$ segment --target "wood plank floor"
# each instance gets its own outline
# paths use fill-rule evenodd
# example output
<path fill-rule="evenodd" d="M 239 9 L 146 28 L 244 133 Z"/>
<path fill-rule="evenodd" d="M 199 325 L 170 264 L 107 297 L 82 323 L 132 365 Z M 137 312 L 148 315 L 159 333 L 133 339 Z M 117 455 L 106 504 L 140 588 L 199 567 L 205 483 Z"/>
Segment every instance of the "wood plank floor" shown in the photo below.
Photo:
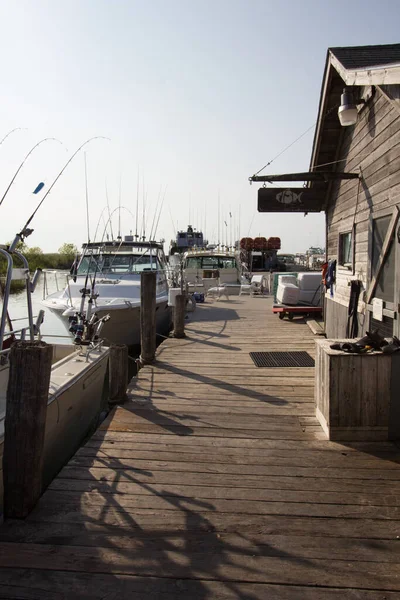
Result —
<path fill-rule="evenodd" d="M 80 449 L 44 494 L 36 509 L 25 522 L 6 522 L 0 529 L 0 598 L 70 599 L 223 600 L 227 599 L 264 600 L 392 600 L 400 598 L 400 452 L 391 443 L 329 443 L 314 416 L 314 368 L 256 368 L 249 355 L 250 351 L 305 350 L 314 355 L 314 336 L 302 321 L 281 321 L 271 313 L 271 299 L 240 297 L 198 306 L 187 325 L 187 339 L 168 339 L 160 346 L 156 365 L 145 367 L 130 385 L 128 402 L 115 410 L 88 443 Z"/>

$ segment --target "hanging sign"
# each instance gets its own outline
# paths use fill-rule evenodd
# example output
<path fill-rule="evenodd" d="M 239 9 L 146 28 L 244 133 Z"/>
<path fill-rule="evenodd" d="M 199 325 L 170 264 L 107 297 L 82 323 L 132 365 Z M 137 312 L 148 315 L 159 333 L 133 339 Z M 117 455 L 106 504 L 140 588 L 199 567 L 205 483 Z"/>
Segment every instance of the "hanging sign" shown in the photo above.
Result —
<path fill-rule="evenodd" d="M 324 201 L 325 191 L 317 188 L 287 188 L 263 187 L 258 190 L 258 212 L 320 212 Z"/>

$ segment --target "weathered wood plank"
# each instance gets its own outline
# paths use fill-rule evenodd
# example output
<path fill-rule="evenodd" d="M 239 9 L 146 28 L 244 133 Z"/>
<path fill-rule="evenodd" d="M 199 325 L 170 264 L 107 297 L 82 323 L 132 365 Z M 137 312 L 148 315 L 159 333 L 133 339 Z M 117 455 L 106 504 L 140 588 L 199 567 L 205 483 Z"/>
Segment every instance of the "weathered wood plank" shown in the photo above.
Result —
<path fill-rule="evenodd" d="M 242 481 L 238 481 L 236 486 L 232 487 L 195 485 L 191 486 L 181 485 L 150 484 L 133 482 L 107 482 L 69 481 L 60 479 L 55 481 L 50 485 L 49 490 L 56 492 L 66 492 L 66 504 L 72 498 L 78 497 L 73 492 L 84 494 L 93 493 L 93 497 L 101 496 L 102 500 L 108 501 L 108 495 L 113 494 L 118 499 L 126 500 L 130 496 L 151 496 L 156 495 L 160 498 L 167 498 L 177 496 L 190 499 L 194 496 L 199 499 L 212 500 L 244 500 L 254 502 L 278 502 L 328 504 L 337 503 L 354 505 L 391 506 L 397 507 L 398 503 L 398 494 L 378 493 L 370 489 L 365 493 L 345 492 L 343 489 L 339 491 L 324 491 L 322 484 L 318 490 L 281 490 L 278 483 L 275 488 L 259 489 L 240 487 Z"/>
<path fill-rule="evenodd" d="M 115 459 L 100 455 L 95 458 L 75 455 L 68 465 L 86 467 L 102 467 L 119 471 L 131 471 L 133 476 L 135 471 L 146 471 L 149 475 L 156 470 L 195 473 L 206 473 L 235 474 L 240 475 L 243 471 L 242 465 L 215 463 L 210 466 L 207 462 L 169 461 L 158 460 L 154 458 L 150 460 L 121 458 Z M 350 478 L 400 481 L 400 468 L 384 468 L 383 464 L 381 468 L 356 469 L 323 467 L 264 465 L 246 464 L 246 473 L 256 475 L 282 475 L 298 477 L 305 476 L 319 478 Z"/>
<path fill-rule="evenodd" d="M 45 600 L 49 599 L 76 600 L 76 598 L 87 600 L 130 598 L 141 600 L 145 598 L 162 598 L 162 600 L 175 600 L 180 596 L 194 600 L 237 600 L 237 598 L 248 598 L 254 600 L 264 600 L 269 597 L 278 600 L 342 600 L 345 589 L 338 587 L 317 587 L 301 586 L 225 581 L 215 581 L 204 579 L 186 578 L 177 580 L 152 576 L 140 577 L 118 574 L 70 572 L 39 569 L 0 569 L 1 597 L 9 599 L 28 600 L 40 598 Z M 348 600 L 397 600 L 398 596 L 397 592 L 385 591 L 382 597 L 382 592 L 357 588 L 346 588 L 345 593 Z M 18 585 L 12 582 L 18 580 Z"/>
<path fill-rule="evenodd" d="M 356 586 L 362 589 L 398 590 L 399 578 L 396 571 L 400 565 L 395 563 L 320 559 L 313 556 L 311 560 L 306 560 L 307 568 L 291 554 L 283 556 L 272 556 L 264 555 L 259 551 L 255 561 L 254 556 L 247 553 L 235 553 L 234 549 L 225 548 L 221 540 L 218 550 L 205 556 L 192 553 L 192 564 L 188 566 L 185 554 L 162 548 L 159 553 L 145 555 L 142 551 L 132 555 L 116 548 L 96 549 L 75 546 L 73 554 L 68 547 L 39 544 L 0 544 L 0 567 L 19 568 L 22 562 L 29 563 L 31 568 L 93 573 L 128 574 L 146 576 L 152 571 L 163 577 L 174 578 L 187 578 L 190 572 L 201 573 L 211 580 L 230 580 L 297 585 L 309 585 L 310 578 L 319 586 L 337 586 L 339 581 L 342 588 Z"/>
<path fill-rule="evenodd" d="M 236 298 L 226 302 L 200 305 L 186 325 L 187 339 L 168 340 L 158 348 L 155 364 L 144 367 L 129 387 L 127 404 L 112 411 L 101 427 L 60 472 L 28 519 L 24 523 L 8 522 L 0 530 L 0 596 L 19 598 L 125 598 L 216 600 L 243 598 L 289 600 L 379 600 L 396 598 L 400 590 L 398 537 L 400 480 L 400 451 L 393 443 L 329 443 L 315 420 L 313 399 L 314 369 L 256 369 L 247 353 L 253 350 L 305 349 L 314 356 L 314 338 L 305 324 L 280 323 L 270 312 L 271 299 Z"/>

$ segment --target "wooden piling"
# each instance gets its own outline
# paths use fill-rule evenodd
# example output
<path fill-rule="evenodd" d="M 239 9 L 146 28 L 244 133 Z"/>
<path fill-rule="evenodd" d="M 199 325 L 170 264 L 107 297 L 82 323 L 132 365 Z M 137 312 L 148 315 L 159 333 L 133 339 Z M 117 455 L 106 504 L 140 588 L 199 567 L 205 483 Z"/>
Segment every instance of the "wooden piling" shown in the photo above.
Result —
<path fill-rule="evenodd" d="M 40 341 L 18 341 L 13 344 L 10 353 L 10 361 L 5 426 L 3 468 L 4 496 L 4 514 L 6 518 L 25 518 L 34 507 L 42 492 L 42 477 L 43 455 L 47 409 L 52 360 L 52 346 Z"/>
<path fill-rule="evenodd" d="M 141 348 L 140 362 L 143 364 L 150 364 L 154 362 L 156 349 L 156 273 L 152 271 L 145 271 L 141 273 L 141 297 L 140 320 Z"/>
<path fill-rule="evenodd" d="M 187 298 L 185 294 L 178 294 L 175 298 L 174 323 L 174 334 L 173 334 L 175 338 L 181 338 L 185 337 L 184 324 L 185 326 L 186 301 Z"/>
<path fill-rule="evenodd" d="M 128 373 L 129 362 L 128 349 L 127 345 L 119 345 L 115 344 L 110 346 L 109 365 L 109 404 L 117 404 L 123 402 L 126 398 L 126 392 L 129 380 Z"/>

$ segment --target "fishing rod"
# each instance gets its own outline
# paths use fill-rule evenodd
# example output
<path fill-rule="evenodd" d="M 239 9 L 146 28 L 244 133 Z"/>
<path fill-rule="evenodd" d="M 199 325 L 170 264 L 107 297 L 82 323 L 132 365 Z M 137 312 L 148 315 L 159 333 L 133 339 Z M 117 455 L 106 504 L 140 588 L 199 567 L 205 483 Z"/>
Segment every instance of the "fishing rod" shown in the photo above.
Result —
<path fill-rule="evenodd" d="M 135 236 L 137 242 L 138 236 L 138 220 L 139 200 L 139 167 L 138 165 L 137 182 L 137 188 L 136 207 L 136 221 Z"/>
<path fill-rule="evenodd" d="M 122 174 L 120 174 L 119 189 L 119 209 L 118 228 L 118 234 L 117 239 L 121 239 L 121 186 Z"/>
<path fill-rule="evenodd" d="M 171 211 L 170 206 L 168 207 L 169 213 L 173 227 L 173 230 L 175 234 L 176 237 L 177 235 L 177 227 L 175 227 L 175 225 L 172 215 Z"/>
<path fill-rule="evenodd" d="M 85 179 L 85 187 L 86 207 L 87 229 L 87 240 L 89 244 L 90 242 L 90 234 L 89 213 L 89 207 L 88 186 L 87 171 L 87 167 L 86 150 L 84 153 Z"/>
<path fill-rule="evenodd" d="M 161 196 L 161 185 L 160 188 L 159 192 L 155 209 L 153 216 L 152 226 L 151 227 L 149 239 L 151 240 L 153 236 L 153 230 L 155 222 L 157 211 L 159 203 Z"/>
<path fill-rule="evenodd" d="M 108 193 L 107 182 L 105 182 L 106 199 L 110 223 L 110 228 L 112 241 L 114 241 L 114 238 L 112 226 L 112 222 L 110 218 L 110 209 Z M 103 236 L 104 238 L 104 235 Z"/>
<path fill-rule="evenodd" d="M 0 207 L 3 202 L 16 178 L 24 165 L 26 161 L 38 146 L 47 141 L 55 141 L 63 145 L 61 141 L 55 138 L 44 138 L 33 146 L 21 163 L 16 171 L 4 193 L 0 201 Z M 2 141 L 8 137 L 6 136 Z"/>
<path fill-rule="evenodd" d="M 105 222 L 104 217 L 104 211 L 109 207 L 105 206 L 101 212 L 97 224 L 94 237 L 94 241 L 96 241 L 97 237 L 98 229 L 99 228 L 101 219 L 103 218 L 104 223 Z"/>
<path fill-rule="evenodd" d="M 25 130 L 28 128 L 15 128 L 10 131 L 1 139 L 0 144 L 1 146 L 5 140 L 13 133 L 17 131 Z"/>
<path fill-rule="evenodd" d="M 96 136 L 85 141 L 73 154 L 66 163 L 58 174 L 49 188 L 33 212 L 27 221 L 21 232 L 19 236 L 21 240 L 29 235 L 34 230 L 29 230 L 28 227 L 41 206 L 53 188 L 68 166 L 74 158 L 79 152 L 82 148 L 92 141 L 98 139 L 103 139 L 108 140 L 110 139 L 103 136 Z"/>
<path fill-rule="evenodd" d="M 118 211 L 121 209 L 123 209 L 127 211 L 132 217 L 134 220 L 134 216 L 133 214 L 127 207 L 123 206 L 120 206 L 116 208 L 110 213 L 109 218 L 106 223 L 102 238 L 101 237 L 101 242 L 103 242 L 107 227 L 110 224 L 111 227 L 111 221 L 112 217 L 116 211 Z"/>

